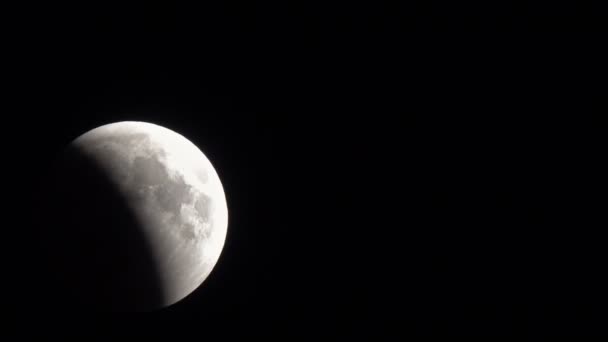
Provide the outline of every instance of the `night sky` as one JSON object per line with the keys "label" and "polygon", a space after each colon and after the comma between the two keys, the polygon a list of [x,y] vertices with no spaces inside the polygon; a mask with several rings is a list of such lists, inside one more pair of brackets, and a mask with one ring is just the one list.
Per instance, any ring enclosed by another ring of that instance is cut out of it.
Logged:
{"label": "night sky", "polygon": [[[48,4],[38,8],[20,8],[9,22],[2,130],[5,154],[3,248],[3,333],[27,336],[165,336],[173,338],[297,337],[495,336],[606,335],[606,236],[603,155],[604,128],[596,115],[605,93],[595,83],[602,81],[598,38],[589,33],[599,30],[593,8],[571,8],[564,4],[524,5],[504,1],[491,5],[363,5],[231,4],[215,5],[63,6]],[[216,268],[201,288],[172,308],[149,314],[91,316],[40,305],[37,296],[44,292],[45,279],[37,273],[37,251],[34,247],[36,202],[54,201],[40,189],[50,163],[70,140],[99,125],[124,120],[139,120],[158,124],[185,135],[211,159],[223,181],[230,213],[226,245]]]}

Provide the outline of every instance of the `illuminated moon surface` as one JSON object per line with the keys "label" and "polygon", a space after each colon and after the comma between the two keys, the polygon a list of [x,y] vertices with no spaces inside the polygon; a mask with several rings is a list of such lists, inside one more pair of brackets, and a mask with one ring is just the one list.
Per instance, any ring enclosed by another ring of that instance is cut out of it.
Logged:
{"label": "illuminated moon surface", "polygon": [[227,233],[228,217],[227,202],[219,176],[210,161],[194,144],[178,133],[154,124],[139,122],[119,122],[98,127],[80,136],[69,145],[57,173],[56,189],[60,208],[53,211],[62,223],[52,229],[63,230],[53,235],[55,243],[49,242],[51,252],[55,251],[59,273],[64,272],[62,280],[72,287],[80,304],[120,310],[150,310],[169,306],[183,299],[200,286],[210,274],[220,257]]}

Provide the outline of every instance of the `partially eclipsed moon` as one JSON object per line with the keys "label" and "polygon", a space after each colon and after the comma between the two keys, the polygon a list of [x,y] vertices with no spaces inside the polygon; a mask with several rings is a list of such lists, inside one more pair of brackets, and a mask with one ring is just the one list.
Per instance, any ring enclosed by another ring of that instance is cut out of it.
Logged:
{"label": "partially eclipsed moon", "polygon": [[[70,245],[63,248],[69,251],[71,258],[64,258],[63,263],[76,258],[89,258],[94,261],[64,272],[83,272],[88,274],[75,277],[72,286],[95,288],[99,293],[91,291],[90,296],[100,296],[122,309],[153,309],[173,304],[187,296],[202,284],[209,275],[219,259],[226,238],[228,219],[227,203],[219,176],[208,158],[192,143],[180,134],[157,125],[141,122],[119,122],[98,127],[75,139],[69,147],[64,167],[60,167],[58,189],[66,205],[61,212],[70,218],[65,220],[72,231],[66,234],[72,237]],[[88,197],[97,196],[101,202],[90,208],[76,202],[81,201],[86,202]],[[79,289],[80,301],[87,301],[87,290]],[[73,244],[91,244],[91,248],[76,248]],[[87,267],[99,267],[99,272],[82,269]],[[131,304],[125,297],[134,298]],[[79,235],[87,242],[79,242]]]}

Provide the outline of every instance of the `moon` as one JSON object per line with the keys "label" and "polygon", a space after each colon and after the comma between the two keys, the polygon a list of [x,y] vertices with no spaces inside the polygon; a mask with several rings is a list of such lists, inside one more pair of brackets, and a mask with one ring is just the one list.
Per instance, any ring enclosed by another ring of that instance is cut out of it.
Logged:
{"label": "moon", "polygon": [[58,160],[52,174],[52,204],[46,212],[51,222],[41,235],[56,291],[65,297],[60,300],[82,307],[116,311],[149,311],[169,306],[183,299],[199,287],[209,276],[220,258],[227,234],[228,220],[227,202],[221,181],[213,165],[203,152],[182,135],[156,124],[132,121],[124,121],[101,126],[85,133],[72,141]]}

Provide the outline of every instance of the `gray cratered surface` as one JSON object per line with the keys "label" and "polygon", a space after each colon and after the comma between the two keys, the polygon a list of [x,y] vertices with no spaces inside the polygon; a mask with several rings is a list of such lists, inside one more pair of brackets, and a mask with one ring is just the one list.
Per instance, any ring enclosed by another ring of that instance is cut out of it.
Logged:
{"label": "gray cratered surface", "polygon": [[153,253],[163,290],[163,305],[170,305],[184,298],[202,284],[217,263],[225,241],[228,221],[227,204],[220,180],[213,166],[207,158],[195,145],[179,134],[157,125],[141,122],[120,122],[98,127],[77,138],[71,145],[89,157],[95,160],[124,196],[129,209],[139,222]]}

